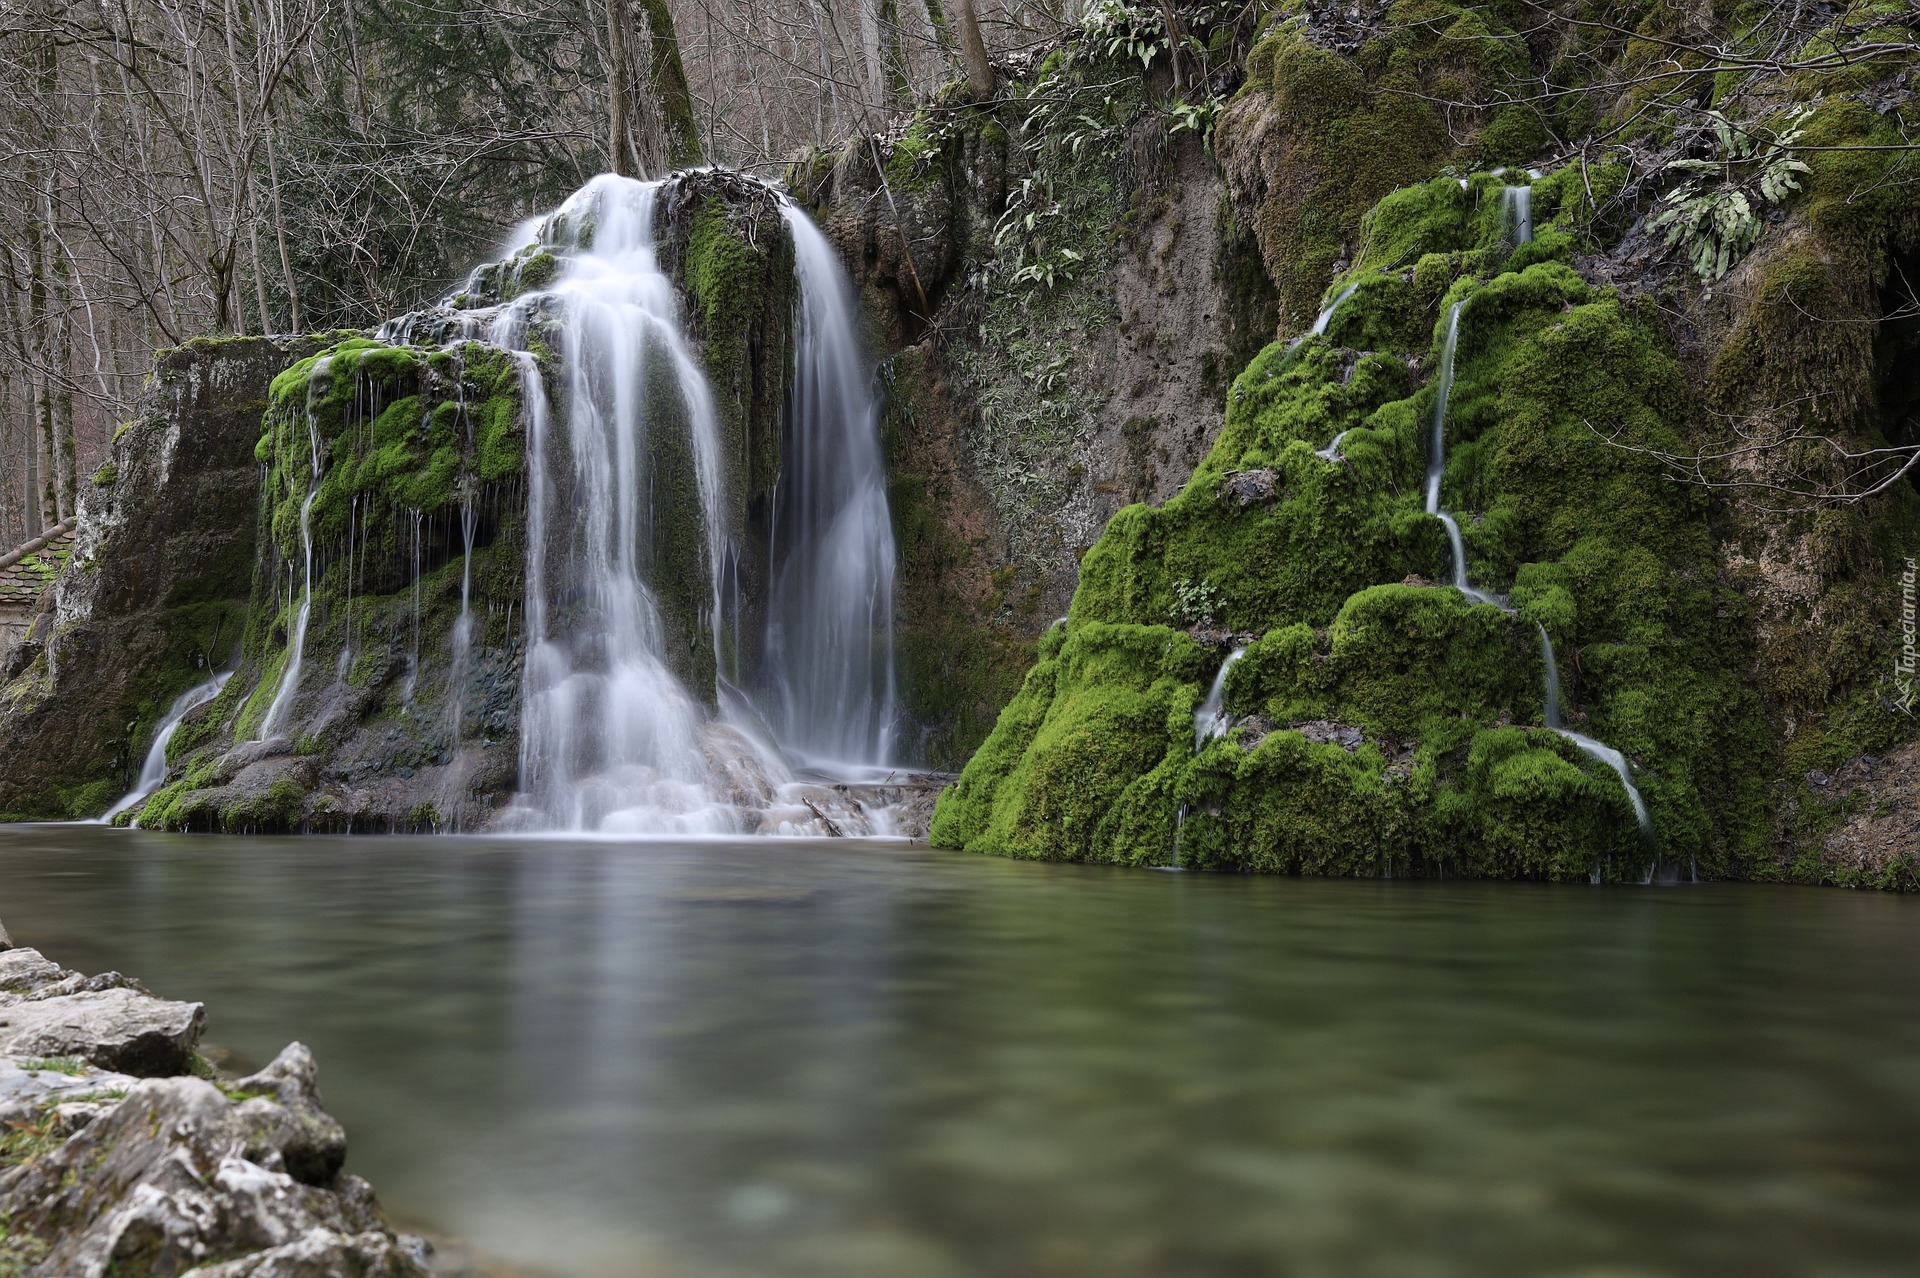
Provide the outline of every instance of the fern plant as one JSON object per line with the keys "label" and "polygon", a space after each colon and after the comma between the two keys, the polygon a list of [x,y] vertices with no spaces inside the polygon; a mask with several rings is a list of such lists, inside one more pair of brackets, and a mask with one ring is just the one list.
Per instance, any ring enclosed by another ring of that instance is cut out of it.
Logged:
{"label": "fern plant", "polygon": [[1717,110],[1708,114],[1719,154],[1713,159],[1684,158],[1670,162],[1665,169],[1690,175],[1661,199],[1664,207],[1651,221],[1652,228],[1667,228],[1667,245],[1683,245],[1695,274],[1709,286],[1721,279],[1752,247],[1759,235],[1762,204],[1779,204],[1801,187],[1796,175],[1810,171],[1807,165],[1794,157],[1790,148],[1802,136],[1805,109],[1790,115],[1786,130],[1765,138],[1736,126]]}

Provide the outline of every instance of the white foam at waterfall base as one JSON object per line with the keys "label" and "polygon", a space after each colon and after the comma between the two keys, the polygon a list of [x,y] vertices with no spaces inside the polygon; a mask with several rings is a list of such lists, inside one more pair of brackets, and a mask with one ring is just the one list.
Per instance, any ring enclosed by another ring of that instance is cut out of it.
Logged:
{"label": "white foam at waterfall base", "polygon": [[159,725],[143,763],[142,770],[134,787],[103,814],[97,821],[104,823],[150,798],[165,780],[168,768],[166,750],[175,732],[187,713],[217,696],[231,677],[234,671],[225,671],[180,695],[171,705]]}

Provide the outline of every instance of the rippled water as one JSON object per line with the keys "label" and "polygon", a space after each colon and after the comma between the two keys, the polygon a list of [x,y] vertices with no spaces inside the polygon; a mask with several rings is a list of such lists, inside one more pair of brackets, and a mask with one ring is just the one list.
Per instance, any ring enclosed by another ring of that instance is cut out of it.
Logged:
{"label": "rippled water", "polygon": [[349,1167],[372,1179],[395,1215],[558,1275],[1102,1278],[1411,1278],[1912,1275],[1920,1243],[1920,900],[1752,885],[1644,889],[1266,879],[1020,864],[890,845],[783,843],[632,844],[442,839],[216,839],[85,828],[0,827],[0,914],[17,939],[83,970],[124,969],[163,994],[208,1002],[211,1040],[258,1064],[296,1036],[317,1049],[326,1099],[354,1141]]}

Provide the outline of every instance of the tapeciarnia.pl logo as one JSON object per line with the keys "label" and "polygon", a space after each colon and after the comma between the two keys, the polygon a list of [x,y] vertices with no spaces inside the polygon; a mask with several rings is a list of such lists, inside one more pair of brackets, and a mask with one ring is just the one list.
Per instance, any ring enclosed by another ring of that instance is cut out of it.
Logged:
{"label": "tapeciarnia.pl logo", "polygon": [[1895,683],[1901,695],[1900,707],[1910,713],[1914,710],[1916,699],[1920,699],[1920,689],[1916,689],[1917,632],[1916,609],[1916,558],[1908,557],[1905,561],[1905,570],[1900,576],[1901,588],[1900,628],[1902,645],[1896,656]]}

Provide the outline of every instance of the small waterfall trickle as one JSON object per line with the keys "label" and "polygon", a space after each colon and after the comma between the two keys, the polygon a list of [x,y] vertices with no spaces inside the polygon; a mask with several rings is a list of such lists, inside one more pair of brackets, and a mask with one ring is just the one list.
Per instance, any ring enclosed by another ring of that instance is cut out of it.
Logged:
{"label": "small waterfall trickle", "polygon": [[896,699],[892,636],[892,606],[896,554],[878,433],[878,407],[858,336],[858,306],[834,248],[803,211],[783,198],[779,208],[793,242],[800,296],[795,332],[796,368],[789,404],[783,466],[776,494],[775,556],[765,657],[770,717],[781,745],[800,760],[840,768],[883,764],[891,754]]}
{"label": "small waterfall trickle", "polygon": [[256,740],[265,741],[273,737],[293,700],[298,688],[313,597],[314,550],[311,529],[311,511],[320,491],[323,469],[318,428],[313,402],[316,389],[327,379],[332,361],[326,357],[315,361],[308,383],[308,406],[306,416],[310,443],[311,471],[308,491],[302,503],[299,521],[303,560],[303,589],[278,687],[258,727]]}
{"label": "small waterfall trickle", "polygon": [[1330,301],[1318,315],[1308,332],[1309,336],[1325,335],[1332,319],[1340,306],[1354,295],[1359,285],[1357,281],[1347,285]]}
{"label": "small waterfall trickle", "polygon": [[[1440,487],[1445,467],[1445,430],[1447,409],[1453,384],[1460,317],[1466,303],[1464,298],[1450,307],[1443,344],[1426,481],[1426,511],[1440,519],[1448,532],[1456,588],[1469,598],[1512,612],[1506,599],[1472,588],[1469,578],[1463,540],[1455,518],[1439,506]],[[1546,668],[1545,707],[1546,726],[1571,739],[1580,750],[1610,767],[1623,783],[1644,839],[1652,841],[1654,834],[1649,812],[1632,778],[1628,764],[1620,752],[1596,740],[1563,727],[1559,715],[1559,679],[1556,657],[1549,637],[1543,625],[1539,627]]]}
{"label": "small waterfall trickle", "polygon": [[1512,247],[1528,243],[1533,240],[1533,225],[1531,213],[1531,185],[1524,184],[1503,187],[1501,197],[1501,207],[1509,243]]}
{"label": "small waterfall trickle", "polygon": [[1425,488],[1425,511],[1439,518],[1448,533],[1453,573],[1453,585],[1471,599],[1507,610],[1507,603],[1498,596],[1475,589],[1470,583],[1463,539],[1455,517],[1440,508],[1440,490],[1445,468],[1445,433],[1447,413],[1453,384],[1460,318],[1466,302],[1464,298],[1449,309],[1440,362]]}
{"label": "small waterfall trickle", "polygon": [[1339,307],[1346,301],[1353,296],[1359,285],[1357,281],[1344,287],[1319,313],[1307,332],[1296,337],[1288,343],[1287,350],[1291,351],[1296,349],[1311,337],[1324,335]]}
{"label": "small waterfall trickle", "polygon": [[160,723],[144,760],[142,770],[133,789],[110,807],[97,821],[106,824],[120,814],[146,801],[164,782],[168,771],[167,747],[180,724],[188,713],[216,697],[233,675],[230,669],[180,695],[171,705]]}
{"label": "small waterfall trickle", "polygon": [[1194,715],[1196,751],[1203,747],[1207,741],[1224,734],[1228,729],[1230,718],[1224,710],[1225,685],[1231,670],[1245,654],[1246,648],[1235,648],[1223,661],[1202,704]]}
{"label": "small waterfall trickle", "polygon": [[1545,726],[1569,738],[1585,753],[1609,766],[1619,778],[1627,794],[1643,838],[1650,842],[1655,836],[1649,812],[1640,793],[1632,779],[1629,766],[1621,752],[1594,739],[1563,727],[1559,711],[1560,693],[1557,659],[1550,637],[1544,626],[1537,623],[1545,666]]}

